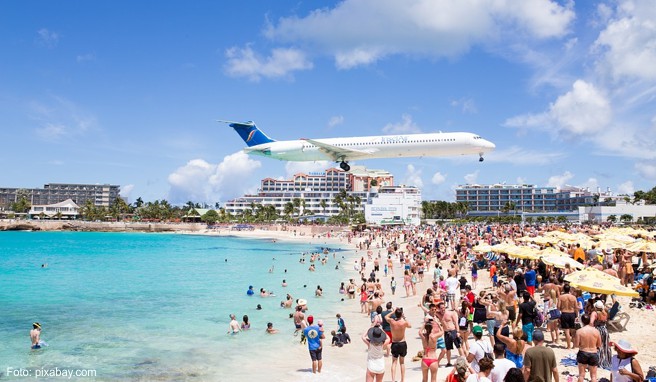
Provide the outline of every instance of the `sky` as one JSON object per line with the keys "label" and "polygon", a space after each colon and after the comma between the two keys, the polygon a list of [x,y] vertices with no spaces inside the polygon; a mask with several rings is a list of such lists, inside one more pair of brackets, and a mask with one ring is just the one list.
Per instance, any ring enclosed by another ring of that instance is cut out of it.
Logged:
{"label": "sky", "polygon": [[298,172],[321,171],[336,164],[328,162],[285,162],[243,154],[244,143],[230,127],[216,120],[253,121],[267,134],[277,140],[430,132],[471,131],[497,144],[481,164],[477,156],[362,160],[350,164],[391,171],[397,184],[420,186],[424,199],[455,200],[454,187],[464,184],[530,184],[561,187],[566,185],[606,189],[621,195],[656,186],[656,7],[652,0],[617,1],[479,0],[212,1],[23,1],[2,2],[0,17],[0,111],[0,187],[38,188],[47,183],[118,184],[128,201],[166,199],[175,205],[191,201],[212,204],[257,191],[262,177],[287,178]]}

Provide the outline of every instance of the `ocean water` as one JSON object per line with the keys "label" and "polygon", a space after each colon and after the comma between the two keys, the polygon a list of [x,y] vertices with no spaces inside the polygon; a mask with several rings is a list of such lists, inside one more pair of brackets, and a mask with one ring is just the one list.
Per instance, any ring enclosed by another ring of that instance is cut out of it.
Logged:
{"label": "ocean water", "polygon": [[[309,272],[309,255],[305,264],[299,262],[302,253],[320,250],[316,245],[235,238],[168,234],[53,232],[0,232],[0,379],[13,379],[15,370],[25,370],[34,378],[36,371],[73,370],[82,375],[95,373],[95,377],[85,380],[178,380],[207,381],[255,380],[265,376],[267,380],[286,380],[290,373],[309,367],[309,357],[294,332],[289,310],[279,306],[286,293],[308,300],[309,313],[332,323],[335,313],[344,304],[338,291],[339,283],[349,279],[345,267],[335,270],[335,266],[347,253],[338,249],[328,255],[328,265],[316,264],[316,272]],[[230,312],[236,314],[239,322],[245,313],[251,318],[251,330],[235,336],[227,335]],[[34,320],[43,324],[42,338],[50,345],[40,350],[30,350],[29,331]],[[276,297],[245,296],[248,285],[275,291]],[[287,366],[290,354],[304,357],[292,371]],[[272,322],[281,332],[277,335],[265,335],[266,322]],[[324,297],[313,297],[318,284],[323,288]],[[284,278],[290,286],[280,287]]]}

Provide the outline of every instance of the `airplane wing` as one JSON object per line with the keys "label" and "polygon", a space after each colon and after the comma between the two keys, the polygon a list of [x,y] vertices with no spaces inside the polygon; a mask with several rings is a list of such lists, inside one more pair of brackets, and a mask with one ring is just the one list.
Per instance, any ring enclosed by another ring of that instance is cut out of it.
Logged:
{"label": "airplane wing", "polygon": [[335,161],[350,160],[354,159],[363,158],[369,156],[375,152],[375,150],[363,150],[340,147],[315,140],[304,138],[300,138],[303,140],[316,146]]}

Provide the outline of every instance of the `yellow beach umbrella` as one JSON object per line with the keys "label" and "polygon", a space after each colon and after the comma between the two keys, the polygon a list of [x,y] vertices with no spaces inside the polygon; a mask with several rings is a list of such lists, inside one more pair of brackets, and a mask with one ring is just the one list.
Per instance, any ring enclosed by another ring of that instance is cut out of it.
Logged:
{"label": "yellow beach umbrella", "polygon": [[506,253],[506,250],[512,245],[508,243],[501,243],[499,244],[498,244],[491,246],[491,251],[498,253]]}
{"label": "yellow beach umbrella", "polygon": [[561,256],[555,255],[557,256],[549,256],[542,259],[545,264],[551,265],[557,268],[566,268],[566,264],[569,264],[571,268],[580,269],[584,268],[584,265],[576,261],[569,257],[565,256]]}
{"label": "yellow beach umbrella", "polygon": [[643,252],[656,253],[656,242],[646,241],[639,241],[634,243],[627,246],[626,247],[627,250],[633,252]]}
{"label": "yellow beach umbrella", "polygon": [[492,247],[491,245],[482,243],[484,244],[479,244],[473,247],[472,246],[472,251],[482,253],[484,253],[492,251]]}
{"label": "yellow beach umbrella", "polygon": [[537,256],[548,257],[553,257],[568,256],[568,254],[557,249],[553,247],[548,247],[543,250],[538,252]]}
{"label": "yellow beach umbrella", "polygon": [[517,246],[508,248],[506,252],[510,257],[522,259],[536,259],[538,258],[536,250],[532,248],[524,246]]}
{"label": "yellow beach umbrella", "polygon": [[574,272],[566,276],[565,277],[565,281],[578,288],[592,293],[613,294],[621,296],[638,297],[639,295],[636,291],[628,287],[622,286],[618,278],[607,274],[594,268],[589,267],[582,270]]}

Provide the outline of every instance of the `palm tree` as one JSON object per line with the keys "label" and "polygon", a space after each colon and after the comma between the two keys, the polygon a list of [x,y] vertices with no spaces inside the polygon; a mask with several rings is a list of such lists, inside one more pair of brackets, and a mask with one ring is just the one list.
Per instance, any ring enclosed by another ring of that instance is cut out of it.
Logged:
{"label": "palm tree", "polygon": [[291,202],[287,202],[284,207],[284,213],[290,220],[292,216],[293,216],[295,208],[294,209],[294,204]]}
{"label": "palm tree", "polygon": [[327,203],[325,199],[321,199],[319,205],[322,209],[323,214],[325,215],[325,212],[327,207]]}
{"label": "palm tree", "polygon": [[617,216],[613,214],[607,217],[607,221],[614,224],[617,220]]}

